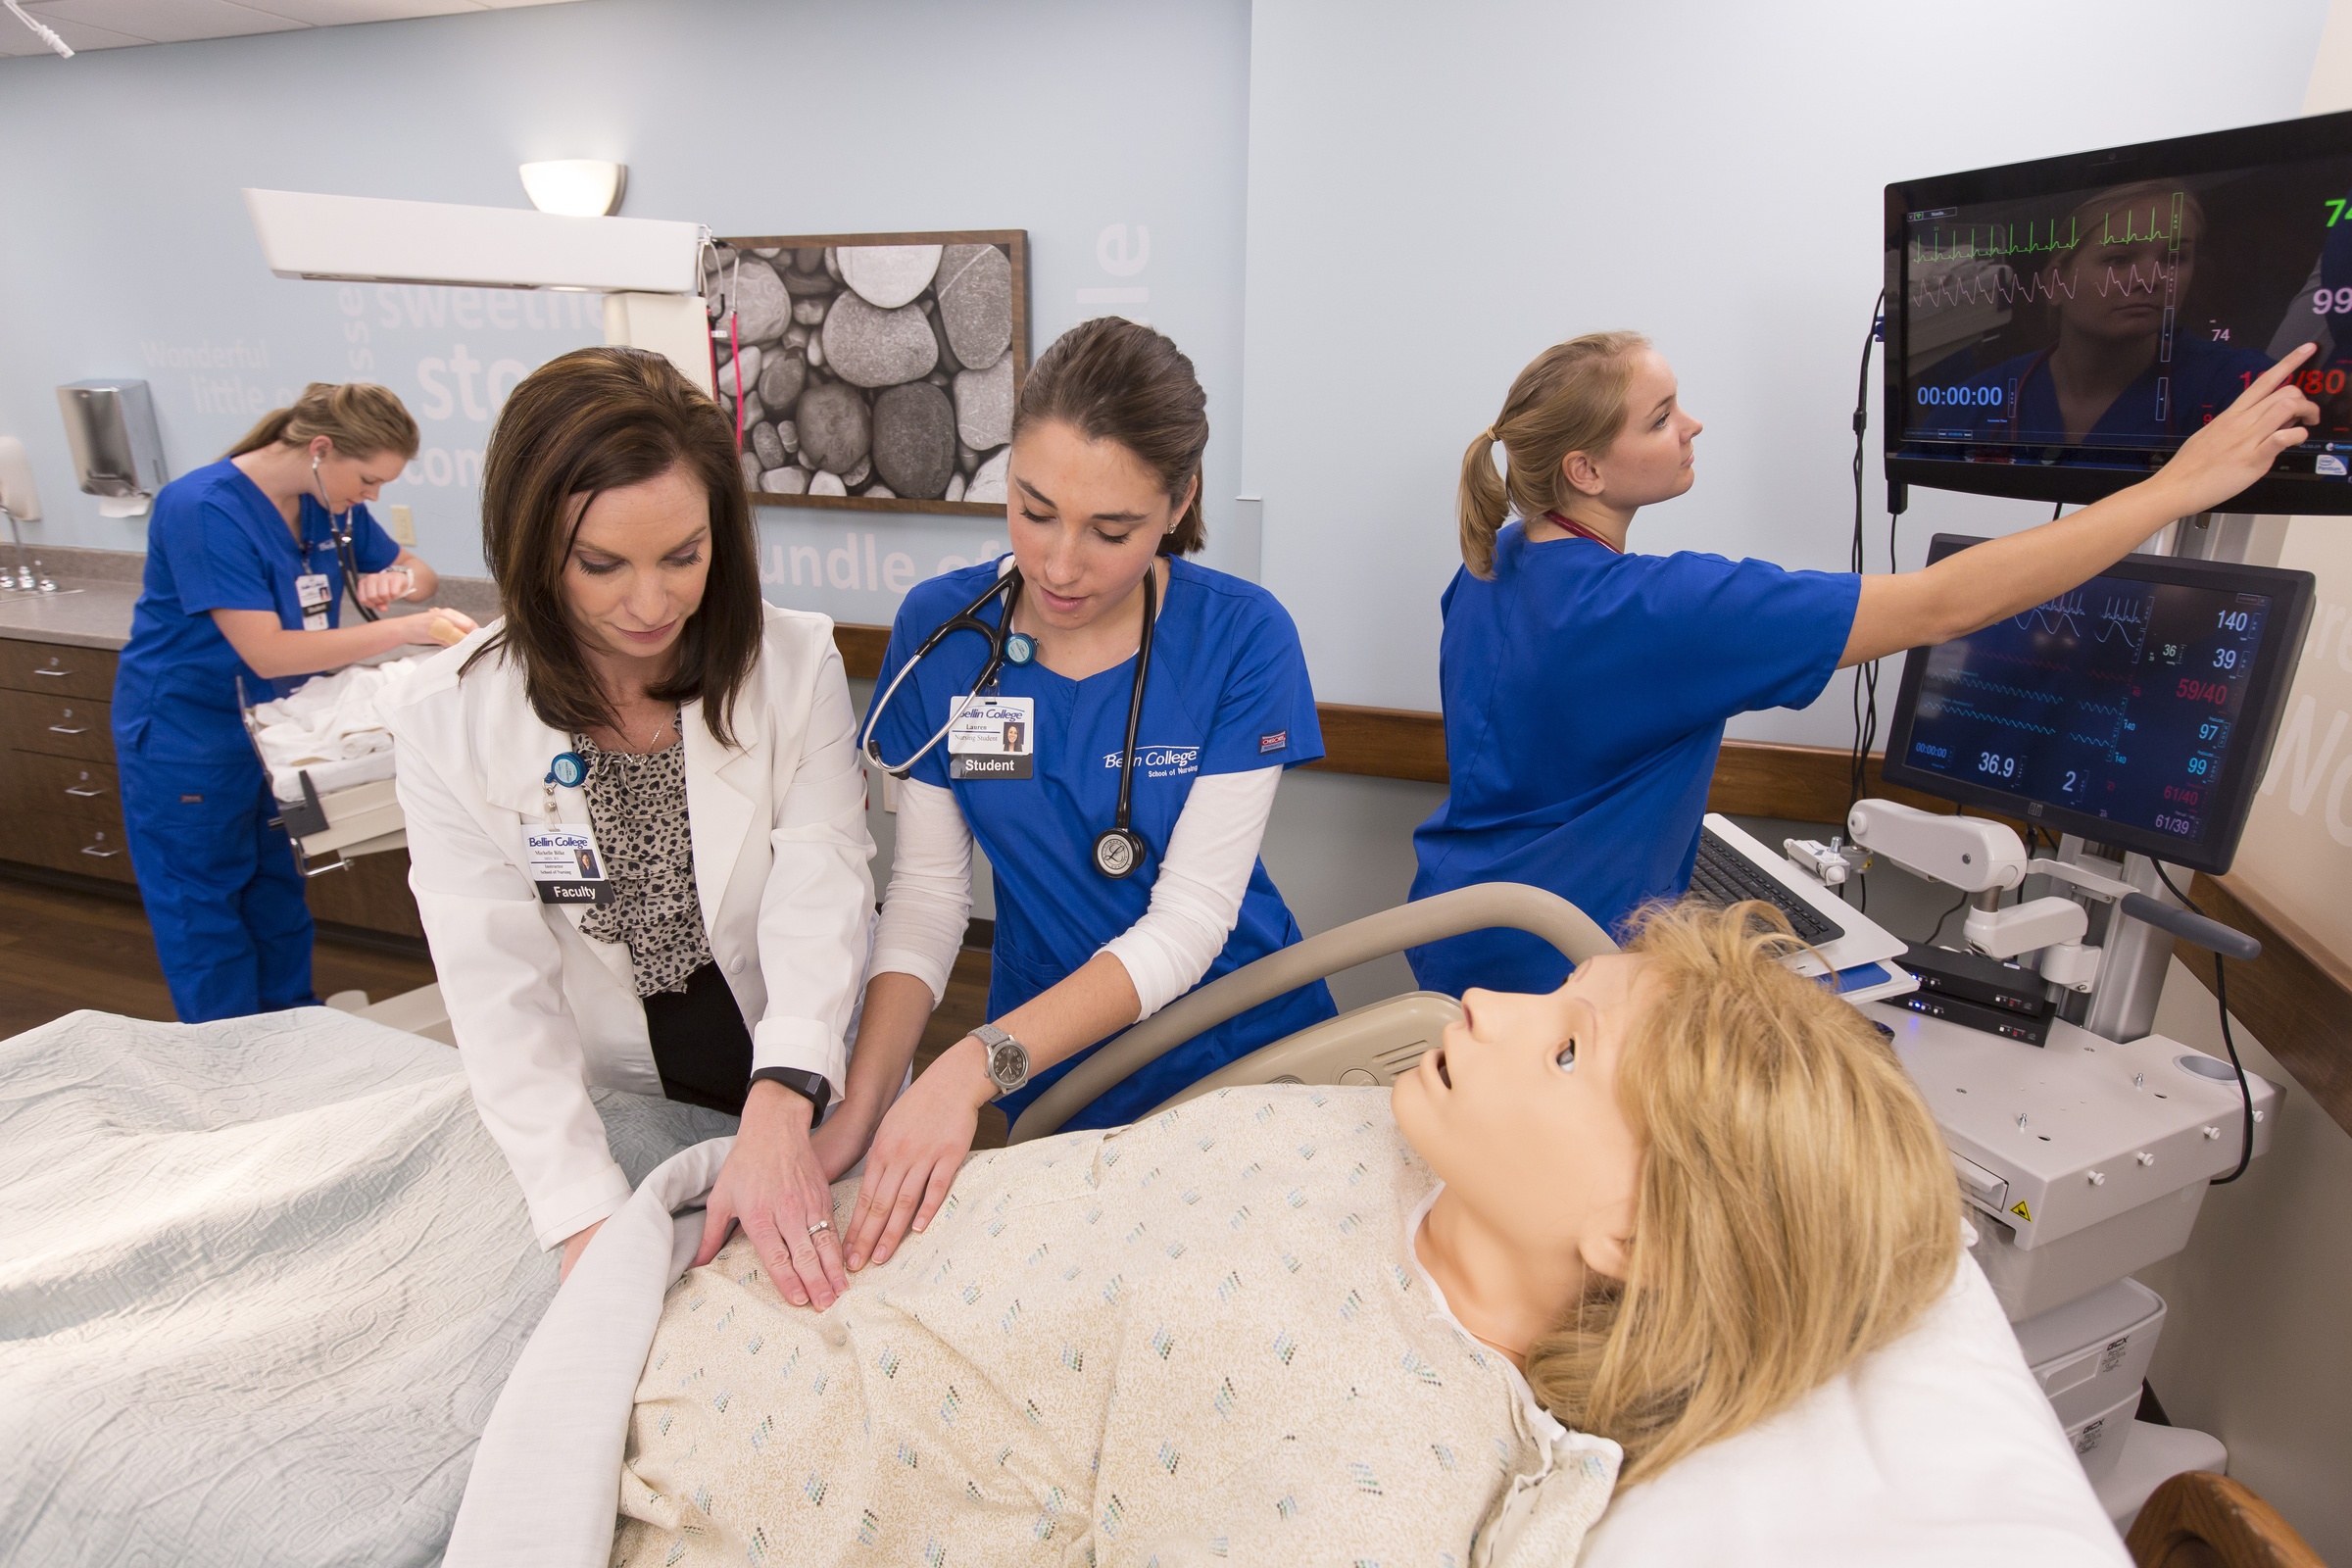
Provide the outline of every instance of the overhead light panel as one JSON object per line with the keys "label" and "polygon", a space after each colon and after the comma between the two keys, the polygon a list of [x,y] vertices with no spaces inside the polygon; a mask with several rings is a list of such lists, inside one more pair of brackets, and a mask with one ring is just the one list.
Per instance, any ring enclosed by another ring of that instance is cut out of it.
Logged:
{"label": "overhead light panel", "polygon": [[606,217],[617,211],[625,191],[626,166],[601,160],[558,160],[521,164],[518,171],[525,190],[535,207],[543,213],[580,217]]}
{"label": "overhead light panel", "polygon": [[692,222],[620,218],[577,218],[521,210],[249,189],[243,192],[269,266],[278,276],[366,281],[699,295],[697,257],[709,231]]}

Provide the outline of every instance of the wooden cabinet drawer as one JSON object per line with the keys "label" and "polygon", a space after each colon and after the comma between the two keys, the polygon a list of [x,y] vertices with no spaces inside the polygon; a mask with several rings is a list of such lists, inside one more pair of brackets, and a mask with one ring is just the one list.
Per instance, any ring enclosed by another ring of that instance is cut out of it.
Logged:
{"label": "wooden cabinet drawer", "polygon": [[120,823],[100,823],[47,811],[14,811],[0,838],[0,858],[128,883],[136,880]]}
{"label": "wooden cabinet drawer", "polygon": [[54,812],[87,821],[122,825],[122,809],[116,769],[106,763],[19,752],[10,754],[6,779],[6,799],[11,809]]}
{"label": "wooden cabinet drawer", "polygon": [[76,697],[60,697],[39,693],[0,690],[0,743],[22,752],[112,763],[114,757],[110,724],[111,703]]}
{"label": "wooden cabinet drawer", "polygon": [[48,696],[111,700],[119,656],[110,651],[0,638],[0,688],[38,692]]}

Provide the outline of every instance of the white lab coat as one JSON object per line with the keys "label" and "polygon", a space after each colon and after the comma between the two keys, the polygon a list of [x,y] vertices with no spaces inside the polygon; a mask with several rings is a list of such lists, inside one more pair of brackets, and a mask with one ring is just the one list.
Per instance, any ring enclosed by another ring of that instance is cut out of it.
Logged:
{"label": "white lab coat", "polygon": [[[492,654],[460,680],[463,662],[503,623],[494,622],[435,657],[386,705],[412,861],[411,880],[476,1108],[518,1178],[540,1246],[550,1248],[615,1211],[630,1193],[588,1095],[592,1084],[662,1095],[627,945],[599,943],[580,934],[581,907],[543,905],[523,865],[522,825],[547,821],[545,777],[571,739],[542,722],[525,698],[519,663]],[[768,606],[758,662],[733,706],[734,750],[714,742],[694,701],[681,713],[690,828],[700,903],[711,956],[726,978],[753,1037],[755,1066],[821,1071],[843,1095],[850,1025],[866,962],[874,900],[862,775],[855,755],[855,716],[828,617]],[[585,789],[556,788],[557,821],[588,822]]]}

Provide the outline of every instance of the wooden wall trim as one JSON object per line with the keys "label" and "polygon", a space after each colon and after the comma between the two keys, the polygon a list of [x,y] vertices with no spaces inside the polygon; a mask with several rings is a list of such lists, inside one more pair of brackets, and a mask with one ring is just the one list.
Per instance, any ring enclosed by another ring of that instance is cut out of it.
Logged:
{"label": "wooden wall trim", "polygon": [[[2352,965],[2334,956],[2290,917],[2233,874],[2216,878],[2199,873],[2187,891],[2209,916],[2261,941],[2264,951],[2258,959],[2230,963],[2227,976],[2230,1009],[2342,1129],[2352,1134]],[[2214,986],[2214,956],[2185,942],[2176,943],[2175,955],[2211,991]]]}

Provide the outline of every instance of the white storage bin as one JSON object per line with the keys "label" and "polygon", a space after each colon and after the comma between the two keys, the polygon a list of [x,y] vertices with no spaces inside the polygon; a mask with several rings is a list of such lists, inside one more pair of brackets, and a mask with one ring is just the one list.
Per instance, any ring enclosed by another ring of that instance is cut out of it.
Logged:
{"label": "white storage bin", "polygon": [[2070,1428],[2129,1396],[2136,1397],[2161,1332],[2167,1305],[2157,1294],[2126,1277],[2082,1298],[2013,1325],[2028,1362],[2064,1425]]}
{"label": "white storage bin", "polygon": [[2116,1467],[2132,1426],[2140,1392],[2135,1384],[2129,1396],[2079,1424],[2069,1424],[2065,1433],[2094,1489],[2107,1480]]}

